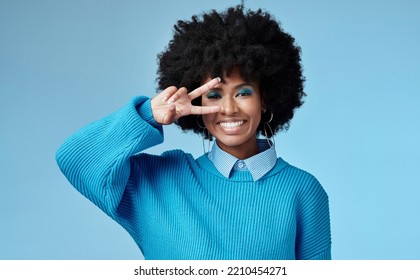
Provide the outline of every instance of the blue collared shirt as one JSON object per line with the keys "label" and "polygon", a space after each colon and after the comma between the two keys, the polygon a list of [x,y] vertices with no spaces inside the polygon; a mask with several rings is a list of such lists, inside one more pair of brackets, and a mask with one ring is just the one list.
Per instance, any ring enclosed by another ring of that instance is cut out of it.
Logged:
{"label": "blue collared shirt", "polygon": [[216,168],[224,177],[229,178],[233,172],[241,172],[246,171],[250,172],[254,181],[257,181],[270,171],[275,165],[277,161],[277,157],[274,144],[269,145],[266,139],[257,139],[257,145],[259,149],[259,153],[249,158],[242,160],[239,159],[222,150],[217,144],[217,142],[214,143],[211,150],[208,154],[208,158],[212,161]]}

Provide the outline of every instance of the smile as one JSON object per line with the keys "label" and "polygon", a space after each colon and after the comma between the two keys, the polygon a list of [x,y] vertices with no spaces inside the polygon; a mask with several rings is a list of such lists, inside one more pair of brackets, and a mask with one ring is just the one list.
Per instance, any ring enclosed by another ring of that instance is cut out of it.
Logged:
{"label": "smile", "polygon": [[220,122],[219,125],[224,128],[229,129],[235,128],[240,126],[244,124],[246,122],[242,121],[237,121],[233,122]]}

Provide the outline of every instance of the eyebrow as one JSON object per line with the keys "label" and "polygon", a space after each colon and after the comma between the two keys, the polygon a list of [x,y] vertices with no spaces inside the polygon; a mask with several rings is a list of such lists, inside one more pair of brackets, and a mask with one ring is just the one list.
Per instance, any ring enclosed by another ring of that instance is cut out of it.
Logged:
{"label": "eyebrow", "polygon": [[[234,87],[235,91],[236,90],[243,87],[248,86],[253,87],[253,85],[247,82],[239,84],[235,86]],[[220,89],[220,87],[216,86],[212,89]],[[225,83],[223,80],[221,83],[225,84]]]}

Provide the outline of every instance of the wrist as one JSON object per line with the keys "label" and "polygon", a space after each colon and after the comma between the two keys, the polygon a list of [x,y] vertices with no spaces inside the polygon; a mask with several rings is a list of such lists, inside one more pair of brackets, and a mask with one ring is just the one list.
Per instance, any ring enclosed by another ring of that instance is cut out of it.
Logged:
{"label": "wrist", "polygon": [[149,99],[147,100],[141,104],[138,105],[136,109],[141,118],[151,125],[155,127],[159,127],[160,125],[155,119],[153,113],[153,109],[152,100],[154,99]]}

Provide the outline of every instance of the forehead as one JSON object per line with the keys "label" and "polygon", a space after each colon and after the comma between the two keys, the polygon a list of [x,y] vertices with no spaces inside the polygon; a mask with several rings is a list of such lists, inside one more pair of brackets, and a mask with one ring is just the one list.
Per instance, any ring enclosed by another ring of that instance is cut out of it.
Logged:
{"label": "forehead", "polygon": [[[229,70],[225,70],[220,78],[221,78],[221,83],[225,84],[236,83],[251,83],[251,81],[245,79],[241,73],[240,69],[238,66],[234,66]],[[207,75],[203,81],[203,84],[210,81],[211,79],[216,78],[209,75]]]}

